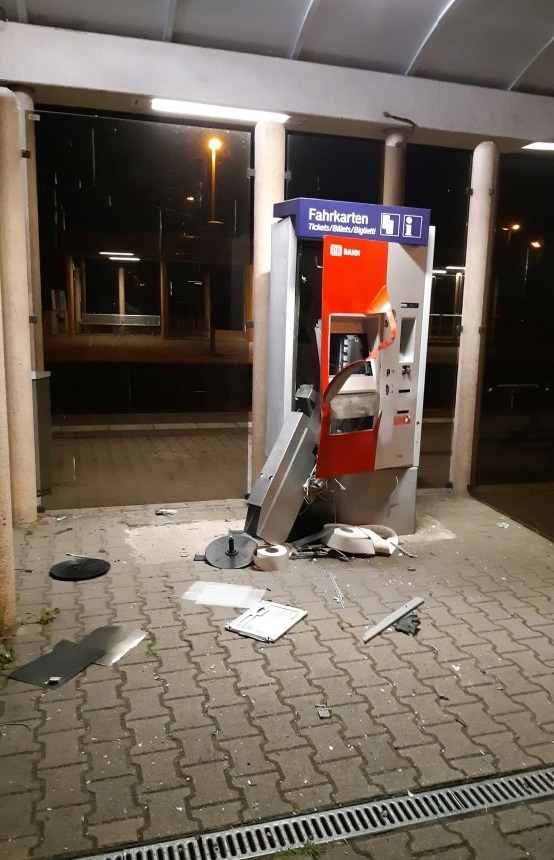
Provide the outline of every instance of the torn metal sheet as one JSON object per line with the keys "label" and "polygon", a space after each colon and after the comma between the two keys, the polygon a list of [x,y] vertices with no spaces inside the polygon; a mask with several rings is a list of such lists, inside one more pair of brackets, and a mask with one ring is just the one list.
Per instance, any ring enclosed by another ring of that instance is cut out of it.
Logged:
{"label": "torn metal sheet", "polygon": [[397,621],[410,613],[424,602],[423,598],[416,597],[389,615],[365,633],[363,639],[364,643],[369,641],[392,625]]}
{"label": "torn metal sheet", "polygon": [[267,642],[275,642],[297,623],[307,615],[307,611],[290,606],[266,601],[262,601],[255,606],[245,612],[236,619],[226,625],[226,629],[244,636]]}
{"label": "torn metal sheet", "polygon": [[272,544],[283,544],[288,538],[304,499],[304,484],[311,474],[315,464],[314,451],[317,439],[313,423],[304,414],[297,412],[288,415],[260,475],[254,484],[248,500],[248,506],[245,529],[251,535],[257,535]]}
{"label": "torn metal sheet", "polygon": [[139,629],[129,629],[119,625],[110,625],[97,628],[83,638],[80,644],[103,652],[102,656],[93,662],[103,666],[111,666],[146,637],[146,633]]}
{"label": "torn metal sheet", "polygon": [[79,581],[93,579],[106,574],[110,569],[110,563],[103,559],[99,559],[79,556],[76,556],[55,564],[50,570],[49,574],[51,578],[68,581]]}
{"label": "torn metal sheet", "polygon": [[197,581],[183,594],[181,599],[192,601],[198,604],[207,605],[237,607],[248,608],[257,604],[261,601],[265,593],[265,589],[255,588],[249,586],[217,582]]}
{"label": "torn metal sheet", "polygon": [[104,652],[98,648],[92,648],[81,643],[76,643],[66,640],[60,640],[51,651],[32,661],[14,670],[8,677],[39,687],[58,687],[70,680],[82,670],[102,657]]}

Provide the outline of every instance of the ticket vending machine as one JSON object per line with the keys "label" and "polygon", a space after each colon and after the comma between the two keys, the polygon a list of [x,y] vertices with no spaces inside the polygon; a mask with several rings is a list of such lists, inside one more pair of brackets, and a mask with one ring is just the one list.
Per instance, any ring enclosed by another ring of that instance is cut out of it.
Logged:
{"label": "ticket vending machine", "polygon": [[306,498],[318,488],[331,499],[336,521],[352,524],[383,524],[403,535],[415,531],[415,504],[420,447],[434,239],[429,210],[300,198],[275,205],[274,214],[279,220],[273,225],[268,341],[266,466],[252,490],[251,513],[263,505],[272,517],[254,515],[250,530],[269,540],[284,536],[282,529],[274,528],[279,506],[289,506],[303,474],[310,473],[301,486]]}

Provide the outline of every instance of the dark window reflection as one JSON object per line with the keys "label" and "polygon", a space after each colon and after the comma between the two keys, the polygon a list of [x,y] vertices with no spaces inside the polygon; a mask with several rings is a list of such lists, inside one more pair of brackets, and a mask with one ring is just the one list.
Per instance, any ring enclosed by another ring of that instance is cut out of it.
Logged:
{"label": "dark window reflection", "polygon": [[376,203],[381,201],[381,186],[383,147],[382,142],[376,140],[307,134],[289,133],[287,137],[287,167],[291,174],[291,178],[287,184],[287,198],[306,197],[335,200]]}
{"label": "dark window reflection", "polygon": [[551,191],[554,187],[554,158],[530,153],[519,153],[500,156],[498,176],[498,204],[495,226],[485,373],[484,379],[478,465],[478,482],[482,484],[533,481],[552,481],[554,477],[554,355],[552,349],[552,318],[554,314],[554,215]]}
{"label": "dark window reflection", "polygon": [[[250,261],[250,180],[246,177],[250,161],[250,133],[194,127],[169,123],[43,112],[37,128],[43,289],[46,308],[51,308],[51,289],[66,291],[64,259],[86,260],[86,276],[90,288],[86,298],[86,313],[118,312],[121,304],[117,283],[118,261],[109,260],[109,255],[133,255],[137,261],[124,266],[125,313],[130,314],[160,314],[163,292],[171,280],[162,267],[193,266],[206,294],[200,303],[208,318],[203,327],[244,330],[243,290],[235,288],[235,269],[239,269],[241,286]],[[207,143],[215,136],[221,145],[216,153],[215,183],[212,189],[212,153]],[[174,334],[199,328],[172,324],[168,326]],[[175,304],[171,295],[165,297],[171,310]],[[209,294],[210,277],[216,285]]]}

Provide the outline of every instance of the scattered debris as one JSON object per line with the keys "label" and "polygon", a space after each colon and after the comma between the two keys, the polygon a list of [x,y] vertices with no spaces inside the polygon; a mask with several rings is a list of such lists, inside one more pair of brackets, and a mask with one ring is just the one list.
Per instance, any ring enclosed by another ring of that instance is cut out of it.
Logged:
{"label": "scattered debris", "polygon": [[119,625],[110,625],[97,628],[83,638],[80,644],[102,652],[102,656],[93,661],[99,665],[109,667],[120,659],[146,637],[146,633],[139,629],[128,629]]}
{"label": "scattered debris", "polygon": [[275,642],[299,621],[306,617],[307,611],[290,606],[266,601],[261,602],[247,610],[235,620],[225,625],[227,630],[264,642]]}
{"label": "scattered debris", "polygon": [[198,604],[248,608],[260,603],[265,593],[265,589],[254,588],[250,586],[216,582],[197,581],[182,595],[181,599],[192,601]]}
{"label": "scattered debris", "polygon": [[320,719],[330,719],[332,715],[331,709],[326,706],[318,706],[317,709],[318,715]]}
{"label": "scattered debris", "polygon": [[344,599],[344,595],[339,586],[333,573],[329,571],[329,576],[333,585],[335,592],[335,600],[340,603],[340,604],[343,609],[345,608]]}
{"label": "scattered debris", "polygon": [[410,552],[402,547],[398,544],[397,543],[396,548],[400,553],[410,558],[414,559],[418,558],[416,554]]}
{"label": "scattered debris", "polygon": [[24,568],[14,568],[14,571],[17,572],[32,573],[33,571],[32,569]]}
{"label": "scattered debris", "polygon": [[420,621],[418,613],[414,611],[395,622],[393,626],[396,631],[411,635],[416,635],[420,628]]}
{"label": "scattered debris", "polygon": [[510,527],[510,524],[506,522],[502,521],[499,521],[497,524],[498,527],[506,529]]}
{"label": "scattered debris", "polygon": [[369,641],[392,625],[397,621],[410,613],[424,602],[423,598],[416,597],[389,615],[365,633],[363,639],[364,643]]}
{"label": "scattered debris", "polygon": [[158,516],[163,516],[174,515],[178,513],[178,509],[168,508],[160,508],[155,511],[155,515]]}
{"label": "scattered debris", "polygon": [[63,561],[56,564],[52,567],[49,573],[50,577],[54,579],[69,581],[79,581],[92,579],[103,575],[110,570],[110,564],[106,560],[91,558],[84,556],[72,556],[71,560]]}
{"label": "scattered debris", "polygon": [[57,531],[52,534],[55,536],[57,536],[62,534],[73,530],[73,527],[68,527]]}
{"label": "scattered debris", "polygon": [[14,670],[8,677],[36,686],[43,687],[53,686],[60,687],[89,665],[101,657],[103,652],[88,647],[80,643],[76,643],[65,640],[60,640],[51,651],[32,661]]}

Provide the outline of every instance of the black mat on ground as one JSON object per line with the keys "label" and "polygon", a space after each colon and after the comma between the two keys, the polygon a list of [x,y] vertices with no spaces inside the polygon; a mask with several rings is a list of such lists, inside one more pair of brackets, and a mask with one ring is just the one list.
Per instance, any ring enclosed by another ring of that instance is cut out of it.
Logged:
{"label": "black mat on ground", "polygon": [[54,565],[49,572],[50,577],[58,580],[75,581],[81,581],[95,578],[105,574],[110,570],[110,563],[102,559],[80,557],[65,560]]}
{"label": "black mat on ground", "polygon": [[60,640],[51,651],[32,661],[14,670],[8,677],[36,686],[57,688],[64,684],[85,668],[103,655],[103,651],[66,640]]}

